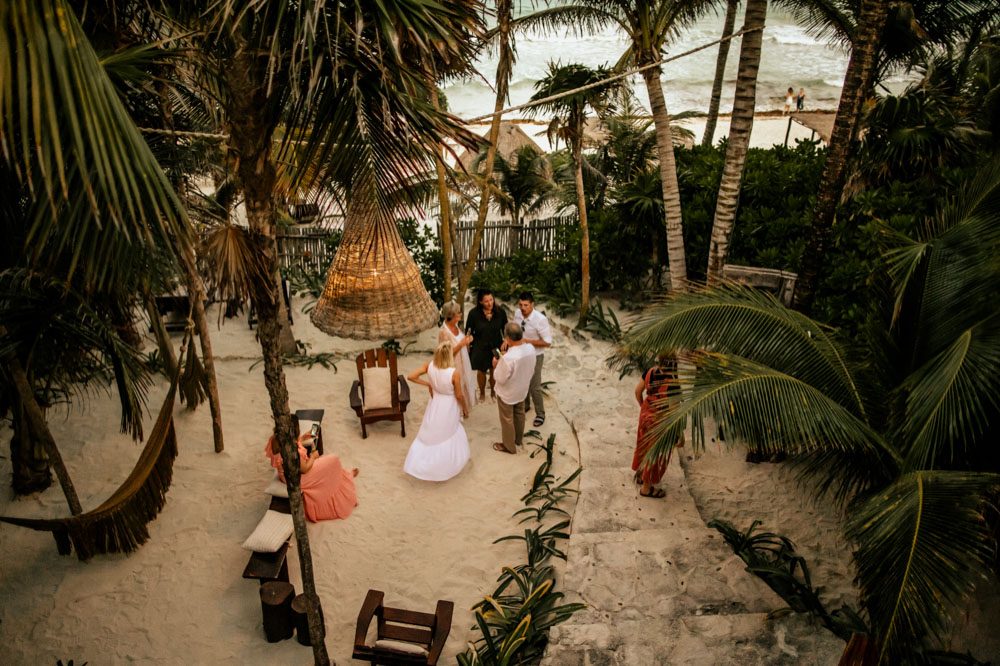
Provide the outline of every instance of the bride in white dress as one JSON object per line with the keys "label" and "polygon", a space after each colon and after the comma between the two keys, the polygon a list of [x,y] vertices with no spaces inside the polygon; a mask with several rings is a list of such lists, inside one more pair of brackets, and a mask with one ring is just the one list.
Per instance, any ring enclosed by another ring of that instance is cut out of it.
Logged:
{"label": "bride in white dress", "polygon": [[[451,343],[445,342],[436,347],[433,359],[409,375],[409,381],[430,387],[432,397],[426,408],[420,429],[410,448],[404,464],[404,470],[407,474],[426,481],[445,481],[457,475],[464,467],[470,456],[468,439],[460,418],[468,416],[467,403],[463,394],[458,374],[454,366],[454,356]],[[421,378],[426,373],[427,381]]]}
{"label": "bride in white dress", "polygon": [[451,342],[454,351],[456,372],[460,377],[460,381],[467,408],[471,410],[475,403],[475,387],[476,381],[475,374],[472,368],[469,353],[469,346],[473,340],[473,336],[465,334],[461,328],[462,313],[457,303],[451,301],[443,305],[441,312],[444,322],[439,330],[438,343]]}

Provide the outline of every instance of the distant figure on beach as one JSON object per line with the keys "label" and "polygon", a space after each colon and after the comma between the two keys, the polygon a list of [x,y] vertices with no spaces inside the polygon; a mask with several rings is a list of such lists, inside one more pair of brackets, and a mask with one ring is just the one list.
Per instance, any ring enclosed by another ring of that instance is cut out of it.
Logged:
{"label": "distant figure on beach", "polygon": [[519,308],[514,317],[514,322],[522,326],[524,342],[535,348],[535,364],[534,373],[530,384],[528,396],[525,401],[525,411],[530,410],[533,401],[535,413],[533,424],[534,428],[544,425],[545,413],[542,385],[542,369],[544,361],[545,349],[552,345],[552,337],[549,323],[545,315],[534,308],[534,300],[532,292],[524,291],[519,294]]}
{"label": "distant figure on beach", "polygon": [[534,346],[524,343],[522,327],[512,321],[504,327],[506,353],[501,354],[497,349],[493,362],[502,441],[492,444],[495,451],[511,454],[515,454],[518,446],[523,444],[525,413],[525,402],[536,366]]}
{"label": "distant figure on beach", "polygon": [[438,338],[438,343],[447,342],[451,344],[454,352],[456,373],[459,375],[466,406],[470,412],[475,402],[475,377],[470,358],[469,348],[475,337],[465,333],[461,327],[461,310],[457,302],[451,301],[443,305],[441,312],[444,321],[439,331]]}
{"label": "distant figure on beach", "polygon": [[492,357],[492,350],[500,347],[503,342],[503,332],[507,319],[506,313],[496,305],[491,290],[483,288],[477,291],[477,305],[468,314],[465,333],[474,337],[469,350],[472,369],[477,371],[477,380],[479,392],[479,401],[485,401],[485,390],[488,373],[491,393],[491,397],[495,397]]}
{"label": "distant figure on beach", "polygon": [[[299,436],[297,444],[300,460],[300,480],[306,517],[313,522],[336,519],[346,519],[357,505],[357,498],[354,480],[359,471],[356,467],[350,471],[345,470],[338,456],[330,454],[320,456],[318,451],[314,448],[311,434],[307,432]],[[277,471],[279,479],[284,482],[283,460],[280,454],[276,436],[272,435],[266,447],[266,452],[271,464]]]}
{"label": "distant figure on beach", "polygon": [[787,94],[782,115],[789,115],[791,112],[795,103],[794,89],[792,87],[788,87]]}
{"label": "distant figure on beach", "polygon": [[800,112],[804,110],[804,106],[805,100],[806,95],[803,88],[800,89],[796,98],[796,110]]}
{"label": "distant figure on beach", "polygon": [[[657,358],[657,364],[646,373],[635,388],[635,396],[640,406],[637,442],[632,464],[635,482],[640,486],[640,495],[645,497],[660,498],[665,497],[665,491],[656,486],[662,478],[669,462],[672,448],[665,459],[654,464],[647,464],[644,459],[655,440],[655,426],[670,404],[668,392],[677,382],[677,361],[674,353],[661,353]],[[682,433],[674,447],[684,446],[684,438]]]}
{"label": "distant figure on beach", "polygon": [[[460,473],[471,456],[467,436],[460,420],[468,416],[468,410],[459,376],[455,367],[455,356],[451,342],[442,342],[436,349],[431,360],[409,375],[408,381],[430,387],[431,398],[426,408],[419,432],[411,444],[403,469],[408,474],[419,479],[429,481],[445,481]],[[428,380],[420,379],[426,373]]]}

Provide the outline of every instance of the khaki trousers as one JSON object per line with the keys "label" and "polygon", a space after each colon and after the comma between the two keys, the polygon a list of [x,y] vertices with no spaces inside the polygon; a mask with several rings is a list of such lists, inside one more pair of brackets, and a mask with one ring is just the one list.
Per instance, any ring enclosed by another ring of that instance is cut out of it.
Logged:
{"label": "khaki trousers", "polygon": [[508,404],[498,397],[497,402],[501,426],[502,444],[507,451],[515,454],[517,446],[521,445],[525,426],[525,411],[523,402],[513,405]]}
{"label": "khaki trousers", "polygon": [[532,378],[529,387],[528,395],[523,403],[526,411],[531,408],[533,403],[536,416],[544,419],[545,413],[542,386],[542,370],[544,359],[544,354],[536,355],[536,361]]}

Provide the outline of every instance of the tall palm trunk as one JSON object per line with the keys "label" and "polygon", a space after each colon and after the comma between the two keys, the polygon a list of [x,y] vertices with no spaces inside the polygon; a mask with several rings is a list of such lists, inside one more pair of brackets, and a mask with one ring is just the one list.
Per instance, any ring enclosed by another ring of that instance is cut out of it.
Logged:
{"label": "tall palm trunk", "polygon": [[[218,453],[224,450],[221,409],[218,387],[208,323],[204,308],[205,292],[202,280],[198,273],[194,249],[188,244],[178,244],[176,251],[183,273],[189,299],[192,306],[192,314],[201,348],[213,427],[214,451]],[[174,120],[171,106],[169,102],[167,85],[163,82],[157,82],[158,99],[165,126],[169,130],[174,130]],[[179,176],[170,179],[181,201],[186,201],[183,178]],[[177,164],[177,136],[171,133],[169,144]]]}
{"label": "tall palm trunk", "polygon": [[[646,69],[642,72],[650,101],[657,142],[665,220],[667,247],[667,256],[671,281],[671,290],[679,292],[687,290],[687,274],[682,222],[682,213],[670,125],[670,121],[660,80],[660,67]],[[653,268],[659,276],[659,265]]]}
{"label": "tall palm trunk", "polygon": [[324,640],[325,632],[321,616],[320,600],[316,592],[301,486],[297,436],[291,414],[280,349],[280,318],[286,316],[283,299],[273,278],[278,268],[278,260],[275,223],[276,211],[274,196],[276,172],[271,155],[271,145],[276,119],[267,98],[268,83],[266,59],[253,52],[239,55],[227,70],[229,89],[241,93],[232,95],[229,116],[232,146],[240,157],[236,175],[244,195],[248,222],[258,238],[263,270],[252,277],[251,296],[258,315],[258,336],[263,354],[265,383],[269,395],[276,436],[283,460],[305,595],[310,599],[308,614],[309,635],[316,664],[330,664]]}
{"label": "tall palm trunk", "polygon": [[[443,143],[441,147],[441,155],[435,150],[435,162],[438,190],[439,205],[441,218],[440,241],[444,261],[443,272],[443,278],[444,302],[448,303],[451,299],[452,266],[451,229],[452,223],[446,173],[446,168],[443,156],[445,149]],[[440,111],[439,97],[437,87],[433,80],[428,80],[431,100],[435,110]]]}
{"label": "tall palm trunk", "polygon": [[740,54],[738,79],[724,166],[717,202],[711,239],[706,279],[711,283],[720,277],[727,253],[738,204],[742,178],[754,117],[757,78],[760,61],[762,36],[766,16],[767,0],[747,0],[744,29],[754,31],[743,35]]}
{"label": "tall palm trunk", "polygon": [[143,292],[143,303],[149,317],[151,326],[155,336],[166,375],[172,378],[177,364],[177,358],[173,346],[153,297],[147,290]]}
{"label": "tall palm trunk", "polygon": [[823,265],[825,247],[829,237],[836,208],[842,193],[850,149],[861,106],[868,91],[866,84],[871,75],[880,36],[887,17],[887,3],[877,0],[862,0],[857,31],[853,41],[851,54],[814,208],[812,224],[800,263],[793,303],[795,309],[808,313],[811,308]]}
{"label": "tall palm trunk", "polygon": [[[707,147],[712,146],[718,118],[724,74],[729,51],[732,40],[727,39],[720,43],[712,92],[705,130],[702,141],[702,145]],[[723,39],[730,36],[733,32],[736,14],[739,4],[739,0],[728,0],[722,36]]]}
{"label": "tall palm trunk", "polygon": [[464,306],[465,295],[473,273],[481,244],[488,212],[490,190],[501,121],[501,111],[507,98],[509,79],[513,62],[513,54],[510,44],[510,24],[512,17],[512,0],[497,0],[496,14],[498,23],[499,57],[497,69],[495,106],[489,136],[489,144],[486,157],[482,164],[483,183],[475,231],[465,266],[460,278],[458,299],[460,306]]}
{"label": "tall palm trunk", "polygon": [[582,328],[586,325],[589,308],[590,282],[589,247],[589,232],[582,167],[583,118],[581,113],[581,117],[573,121],[572,158],[573,162],[579,222],[581,230],[581,280],[582,284],[581,305],[578,326]]}
{"label": "tall palm trunk", "polygon": [[[30,438],[41,442],[59,481],[72,514],[77,515],[82,514],[82,507],[67,469],[48,426],[43,412],[35,397],[34,392],[23,366],[18,358],[12,353],[6,353],[3,359],[21,404],[28,427]],[[5,337],[7,332],[4,326],[0,325],[0,337]]]}

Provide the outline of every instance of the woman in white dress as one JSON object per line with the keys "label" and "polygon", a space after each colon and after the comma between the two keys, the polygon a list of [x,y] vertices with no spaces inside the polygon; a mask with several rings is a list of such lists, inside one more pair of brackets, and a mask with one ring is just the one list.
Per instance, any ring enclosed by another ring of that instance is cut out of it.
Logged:
{"label": "woman in white dress", "polygon": [[450,301],[443,306],[441,312],[444,322],[439,330],[438,343],[448,342],[452,344],[455,361],[456,373],[460,376],[461,391],[465,398],[465,403],[469,411],[475,404],[475,390],[476,378],[472,368],[469,353],[469,347],[474,337],[463,332],[461,328],[461,311],[457,303]]}
{"label": "woman in white dress", "polygon": [[[467,405],[454,364],[454,355],[451,344],[446,342],[436,348],[433,359],[409,375],[409,381],[428,386],[431,393],[431,399],[427,405],[420,429],[410,448],[404,464],[404,470],[407,474],[426,481],[445,481],[457,475],[464,467],[470,456],[468,439],[460,418],[468,416]],[[426,373],[427,380],[421,378]]]}

